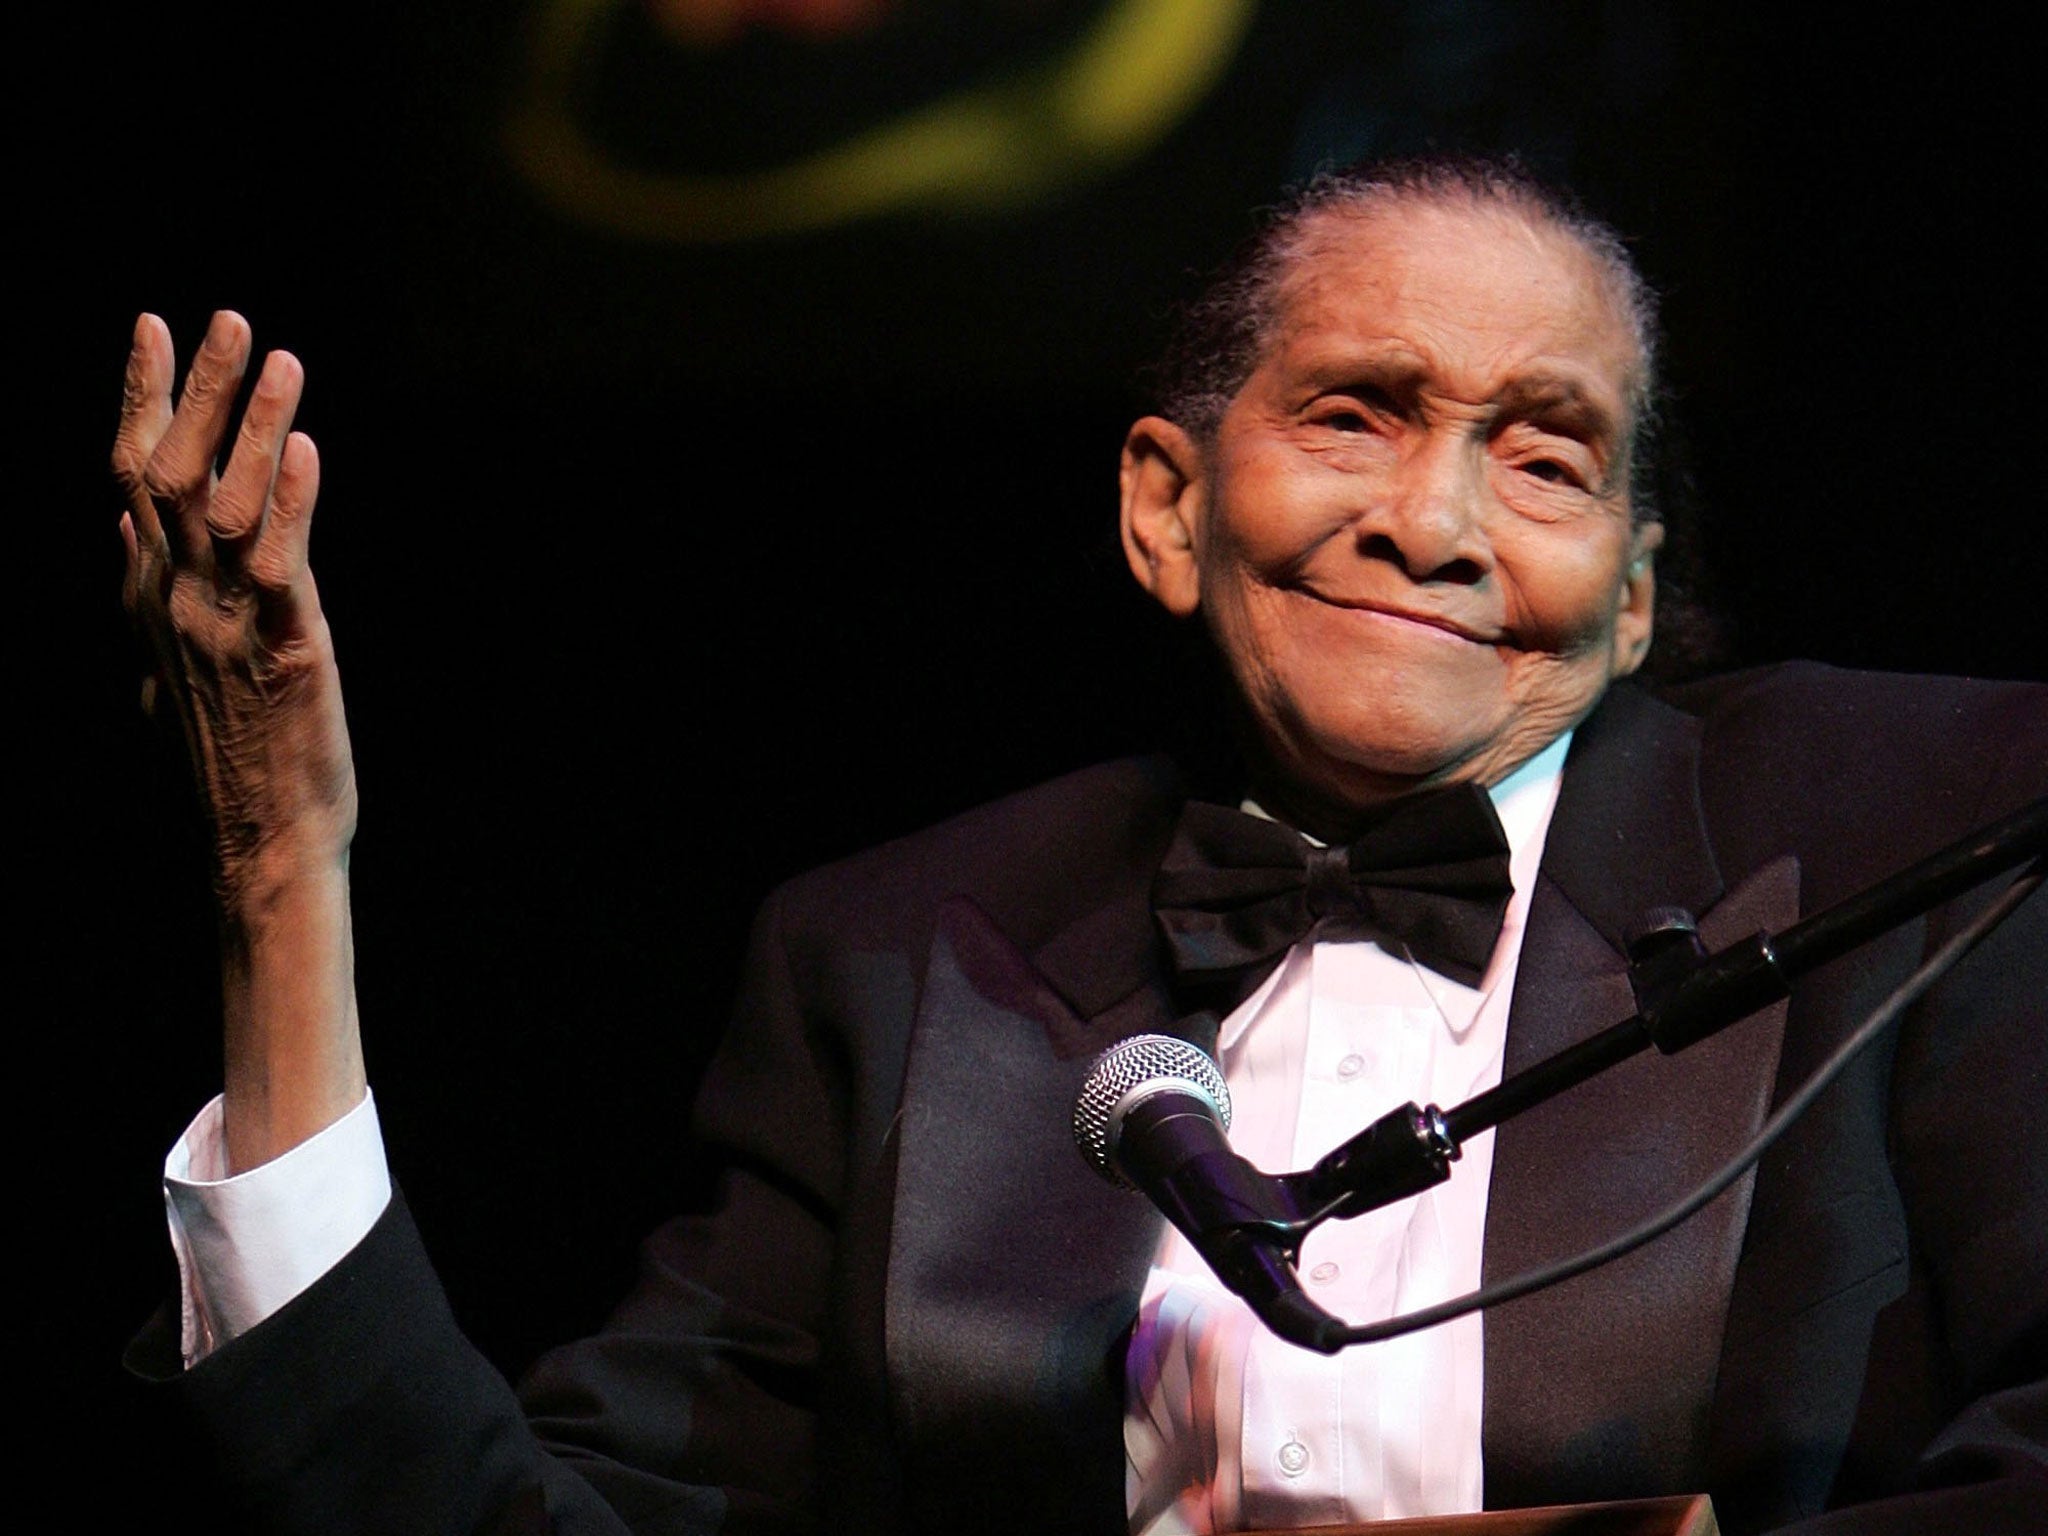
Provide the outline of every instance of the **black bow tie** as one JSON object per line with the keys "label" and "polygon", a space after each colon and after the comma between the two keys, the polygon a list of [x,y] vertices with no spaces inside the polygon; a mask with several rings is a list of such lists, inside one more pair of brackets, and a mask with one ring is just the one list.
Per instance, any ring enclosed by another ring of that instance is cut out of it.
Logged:
{"label": "black bow tie", "polygon": [[1328,938],[1369,938],[1470,986],[1478,985],[1496,943],[1512,889],[1508,842],[1486,791],[1468,783],[1389,802],[1349,847],[1319,848],[1286,826],[1216,805],[1188,802],[1153,887],[1154,909],[1183,981],[1197,985],[1261,979],[1292,945],[1313,932]]}

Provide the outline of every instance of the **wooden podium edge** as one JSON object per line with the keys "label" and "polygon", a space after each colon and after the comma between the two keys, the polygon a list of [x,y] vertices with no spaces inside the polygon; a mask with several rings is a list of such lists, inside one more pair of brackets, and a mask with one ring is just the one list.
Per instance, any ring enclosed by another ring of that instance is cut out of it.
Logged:
{"label": "wooden podium edge", "polygon": [[1593,1504],[1561,1505],[1446,1516],[1427,1516],[1361,1524],[1327,1525],[1294,1530],[1251,1532],[1245,1536],[1721,1536],[1710,1498],[1705,1493]]}

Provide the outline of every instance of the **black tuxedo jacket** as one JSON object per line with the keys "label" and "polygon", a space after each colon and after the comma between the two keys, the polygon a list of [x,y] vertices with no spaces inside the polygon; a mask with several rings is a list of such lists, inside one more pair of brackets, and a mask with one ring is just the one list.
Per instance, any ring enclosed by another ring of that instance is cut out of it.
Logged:
{"label": "black tuxedo jacket", "polygon": [[[1082,1166],[1066,1131],[1074,1095],[1096,1050],[1138,1030],[1193,1032],[1169,992],[1146,896],[1185,792],[1165,762],[1097,767],[790,883],[758,919],[735,1025],[704,1086],[699,1125],[727,1162],[719,1209],[655,1233],[638,1287],[598,1336],[544,1358],[516,1399],[450,1320],[400,1200],[350,1258],[281,1313],[180,1379],[250,1508],[290,1529],[698,1530],[821,1525],[834,1530],[1121,1531],[1121,1359],[1160,1221]],[[1731,1532],[1824,1515],[1814,1530],[2038,1530],[2048,1514],[2048,1116],[2048,899],[2036,897],[1817,1104],[1755,1172],[1670,1236],[1601,1271],[1487,1314],[1484,1449],[1489,1507],[1710,1489]],[[1693,908],[1711,945],[1791,924],[2048,789],[2048,690],[1789,667],[1720,680],[1667,704],[1618,688],[1578,730],[1542,862],[1511,1013],[1507,1072],[1632,1013],[1622,944],[1650,906]],[[1715,1169],[1980,897],[1967,898],[1813,975],[1792,1000],[1676,1057],[1642,1056],[1499,1131],[1484,1245],[1489,1280],[1609,1237]]]}

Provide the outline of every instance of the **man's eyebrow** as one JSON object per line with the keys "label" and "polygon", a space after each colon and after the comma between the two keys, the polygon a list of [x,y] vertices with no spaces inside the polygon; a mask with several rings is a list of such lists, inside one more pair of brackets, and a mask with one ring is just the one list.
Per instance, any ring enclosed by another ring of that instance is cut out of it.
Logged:
{"label": "man's eyebrow", "polygon": [[1433,373],[1427,361],[1406,349],[1382,352],[1359,352],[1347,350],[1315,358],[1302,371],[1303,382],[1311,391],[1344,390],[1363,388],[1379,391],[1396,400],[1410,400],[1426,386]]}
{"label": "man's eyebrow", "polygon": [[1622,422],[1613,405],[1589,389],[1584,382],[1567,374],[1545,372],[1523,375],[1510,382],[1498,398],[1504,412],[1608,447],[1619,443],[1623,434]]}

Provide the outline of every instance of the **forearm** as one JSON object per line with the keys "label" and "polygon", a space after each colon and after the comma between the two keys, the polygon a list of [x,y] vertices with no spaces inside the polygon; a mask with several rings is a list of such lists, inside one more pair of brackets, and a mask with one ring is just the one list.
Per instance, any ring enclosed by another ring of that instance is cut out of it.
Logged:
{"label": "forearm", "polygon": [[302,862],[253,883],[222,903],[221,944],[225,1039],[224,1130],[229,1174],[241,1173],[267,1162],[331,1125],[361,1101],[366,1085],[355,995],[347,861],[346,856]]}

